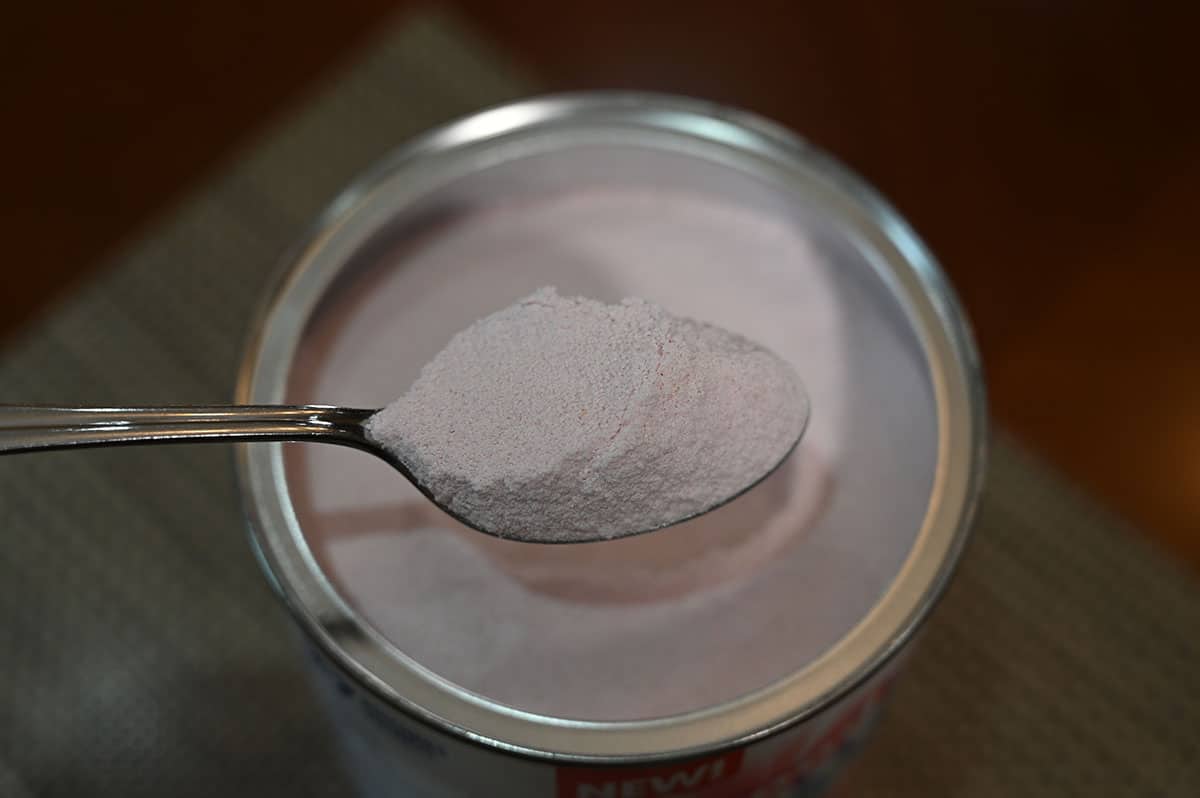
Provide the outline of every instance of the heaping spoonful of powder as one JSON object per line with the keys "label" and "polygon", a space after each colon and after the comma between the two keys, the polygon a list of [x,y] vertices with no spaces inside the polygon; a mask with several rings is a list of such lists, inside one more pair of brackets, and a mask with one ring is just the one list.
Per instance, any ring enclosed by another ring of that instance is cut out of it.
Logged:
{"label": "heaping spoonful of powder", "polygon": [[718,327],[674,316],[648,301],[630,298],[616,305],[559,296],[554,288],[545,288],[459,332],[422,372],[406,394],[367,420],[367,435],[400,462],[439,505],[469,525],[500,536],[545,543],[577,542],[626,536],[677,523],[717,507],[756,484],[786,459],[805,431],[809,410],[806,392],[791,366],[764,348]]}

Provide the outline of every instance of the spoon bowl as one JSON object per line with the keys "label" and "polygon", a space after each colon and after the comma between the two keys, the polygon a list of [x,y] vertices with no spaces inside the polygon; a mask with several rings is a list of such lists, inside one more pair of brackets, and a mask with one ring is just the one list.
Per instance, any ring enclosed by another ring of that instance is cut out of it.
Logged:
{"label": "spoon bowl", "polygon": [[[366,423],[378,410],[319,405],[277,406],[179,406],[102,408],[17,405],[1,405],[0,410],[0,455],[103,446],[200,442],[309,442],[334,444],[365,451],[389,463],[441,510],[471,529],[505,539],[541,543],[589,542],[589,540],[551,541],[517,534],[500,535],[441,502],[430,488],[415,477],[410,466],[368,435]],[[682,523],[724,505],[754,487],[787,460],[803,436],[807,423],[807,413],[799,433],[778,462],[743,488],[698,511],[666,522],[595,537],[590,540],[605,540],[645,533]]]}

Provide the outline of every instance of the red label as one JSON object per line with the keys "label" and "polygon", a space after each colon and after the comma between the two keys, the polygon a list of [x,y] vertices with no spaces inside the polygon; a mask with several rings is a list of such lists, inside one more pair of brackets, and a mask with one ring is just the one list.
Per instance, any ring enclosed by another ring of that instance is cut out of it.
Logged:
{"label": "red label", "polygon": [[775,783],[784,784],[792,783],[837,763],[838,759],[848,742],[861,735],[864,727],[874,711],[881,705],[891,687],[895,675],[888,675],[839,715],[829,727],[815,741],[804,735],[781,751],[764,767],[759,784]]}
{"label": "red label", "polygon": [[557,798],[644,798],[700,796],[715,786],[729,782],[738,772],[742,763],[743,752],[739,750],[713,757],[653,767],[633,768],[560,768],[557,772]]}

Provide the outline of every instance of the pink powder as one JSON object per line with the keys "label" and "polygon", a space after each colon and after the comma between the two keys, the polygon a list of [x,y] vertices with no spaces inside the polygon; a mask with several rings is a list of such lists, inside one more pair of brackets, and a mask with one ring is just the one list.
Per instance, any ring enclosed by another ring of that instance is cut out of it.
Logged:
{"label": "pink powder", "polygon": [[655,304],[632,298],[615,305],[558,295],[554,288],[544,288],[460,332],[423,370],[409,391],[370,420],[367,432],[404,462],[441,503],[472,525],[503,536],[543,542],[577,542],[614,537],[660,527],[703,512],[749,488],[780,463],[803,431],[808,402],[792,367],[765,349],[718,327],[672,316]]}
{"label": "pink powder", "polygon": [[[375,457],[336,447],[299,446],[286,448],[289,485],[296,511],[314,553],[347,600],[404,654],[448,681],[522,710],[601,721],[654,717],[706,707],[763,687],[817,659],[861,619],[896,573],[924,513],[930,469],[918,459],[936,438],[934,417],[908,411],[928,404],[926,378],[886,329],[865,329],[861,340],[882,348],[866,362],[855,353],[839,263],[830,263],[809,237],[805,220],[782,212],[777,217],[691,193],[617,188],[565,193],[473,214],[429,239],[397,251],[321,311],[300,349],[288,400],[382,407],[409,388],[454,335],[474,321],[547,285],[610,302],[635,295],[759,342],[801,373],[814,410],[802,444],[784,466],[744,496],[708,515],[649,535],[577,546],[541,546],[503,540],[462,529]],[[864,391],[850,387],[857,368],[883,375],[888,391],[878,405],[897,416],[861,455],[863,417],[851,415]]]}

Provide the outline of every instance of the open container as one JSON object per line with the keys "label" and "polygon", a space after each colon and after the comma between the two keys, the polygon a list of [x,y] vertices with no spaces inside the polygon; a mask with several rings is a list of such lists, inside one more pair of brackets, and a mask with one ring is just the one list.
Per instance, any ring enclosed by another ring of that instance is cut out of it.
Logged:
{"label": "open container", "polygon": [[539,98],[495,108],[440,128],[397,150],[338,197],[293,253],[247,352],[237,401],[252,404],[314,402],[372,407],[397,397],[454,332],[546,284],[610,302],[633,294],[746,335],[793,362],[806,382],[814,408],[808,434],[787,468],[718,512],[669,530],[626,541],[550,547],[499,541],[456,528],[381,461],[348,449],[257,444],[239,447],[238,468],[255,545],[273,585],[302,628],[355,773],[367,794],[603,798],[636,795],[720,796],[805,794],[820,789],[865,735],[901,653],[943,589],[964,546],[982,478],[986,412],[975,350],[961,313],[932,257],[903,220],[860,180],[789,133],[749,114],[675,97],[599,93]]}

